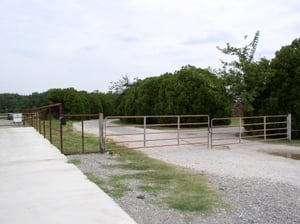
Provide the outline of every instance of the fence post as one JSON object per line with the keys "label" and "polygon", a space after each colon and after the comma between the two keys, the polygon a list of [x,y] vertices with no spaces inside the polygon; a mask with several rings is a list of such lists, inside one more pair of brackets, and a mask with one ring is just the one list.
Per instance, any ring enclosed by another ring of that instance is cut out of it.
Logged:
{"label": "fence post", "polygon": [[81,133],[82,137],[81,135],[82,139],[82,153],[85,153],[85,149],[84,138],[84,121],[82,116],[81,119]]}
{"label": "fence post", "polygon": [[52,138],[52,119],[51,108],[49,108],[48,118],[49,120],[49,129],[50,141],[51,145],[53,143]]}
{"label": "fence post", "polygon": [[240,116],[239,121],[239,143],[241,143],[242,133],[242,119]]}
{"label": "fence post", "polygon": [[179,146],[180,142],[180,116],[177,116],[177,143]]}
{"label": "fence post", "polygon": [[38,129],[40,134],[42,134],[41,120],[41,116],[39,111],[38,114],[38,126],[39,128]]}
{"label": "fence post", "polygon": [[214,148],[213,147],[213,118],[210,122],[210,118],[208,118],[209,120],[208,119],[208,124],[210,124],[209,131],[210,139],[209,146],[210,144],[210,149]]}
{"label": "fence post", "polygon": [[39,127],[39,121],[38,116],[38,112],[35,112],[35,115],[34,126],[37,131],[40,132]]}
{"label": "fence post", "polygon": [[[44,136],[44,138],[46,138],[46,121],[44,116],[44,119],[43,119],[43,136]],[[45,116],[45,115],[44,115]]]}
{"label": "fence post", "polygon": [[144,116],[144,147],[146,147],[146,116]]}
{"label": "fence post", "polygon": [[210,118],[207,114],[207,129],[208,127],[207,132],[207,145],[208,143],[207,148],[210,149],[211,149],[211,135],[210,130],[211,132],[210,127]]}
{"label": "fence post", "polygon": [[105,142],[103,130],[104,123],[103,120],[104,120],[103,117],[103,113],[100,113],[99,116],[99,147],[100,153],[104,153],[105,151]]}
{"label": "fence post", "polygon": [[288,141],[291,141],[291,137],[292,139],[291,134],[291,114],[288,114],[287,119],[287,135]]}
{"label": "fence post", "polygon": [[266,116],[264,116],[263,119],[264,119],[263,124],[264,122],[264,141],[266,141]]}
{"label": "fence post", "polygon": [[61,123],[60,126],[60,147],[61,153],[64,153],[63,144],[63,127]]}

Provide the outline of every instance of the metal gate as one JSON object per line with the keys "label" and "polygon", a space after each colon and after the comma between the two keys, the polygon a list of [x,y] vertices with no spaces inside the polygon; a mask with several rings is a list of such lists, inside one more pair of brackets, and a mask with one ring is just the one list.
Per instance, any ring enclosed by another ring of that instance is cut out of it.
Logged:
{"label": "metal gate", "polygon": [[291,114],[288,115],[257,116],[247,117],[214,118],[210,120],[209,115],[173,115],[151,116],[109,116],[104,119],[104,144],[106,149],[108,143],[113,143],[121,147],[137,148],[170,146],[181,145],[204,145],[211,149],[215,146],[235,144],[245,143],[255,141],[270,141],[286,139],[291,141]]}
{"label": "metal gate", "polygon": [[163,115],[161,116],[109,116],[104,119],[104,132],[105,146],[109,143],[114,143],[119,146],[126,146],[130,148],[159,147],[167,146],[199,144],[209,146],[209,115]]}
{"label": "metal gate", "polygon": [[291,141],[291,114],[288,115],[280,115],[262,116],[242,117],[220,118],[215,118],[211,120],[211,135],[210,133],[211,141],[211,147],[215,146],[235,144],[244,143],[250,142],[250,140],[261,141],[269,141],[280,140],[285,139]]}

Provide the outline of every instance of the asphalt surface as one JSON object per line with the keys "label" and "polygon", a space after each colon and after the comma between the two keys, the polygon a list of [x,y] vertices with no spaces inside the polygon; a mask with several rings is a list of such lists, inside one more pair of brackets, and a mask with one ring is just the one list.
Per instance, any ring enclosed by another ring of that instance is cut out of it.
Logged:
{"label": "asphalt surface", "polygon": [[19,223],[42,224],[69,224],[95,223],[116,224],[133,224],[136,222],[130,217],[105,193],[93,183],[86,178],[77,167],[72,164],[68,163],[66,157],[59,152],[59,150],[52,145],[32,128],[24,127],[0,127],[0,224],[15,224]]}

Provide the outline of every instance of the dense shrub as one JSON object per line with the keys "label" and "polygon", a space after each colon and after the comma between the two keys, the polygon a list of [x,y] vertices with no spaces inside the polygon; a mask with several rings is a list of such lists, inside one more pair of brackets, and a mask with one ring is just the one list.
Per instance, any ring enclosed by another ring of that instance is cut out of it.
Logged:
{"label": "dense shrub", "polygon": [[[164,74],[158,77],[153,77],[138,81],[127,90],[118,109],[120,115],[178,115],[185,114],[189,115],[198,114],[208,114],[211,118],[216,117],[228,117],[231,113],[231,104],[229,98],[225,96],[225,90],[217,76],[209,71],[191,66],[185,66],[173,74],[169,73]],[[159,122],[155,118],[151,122]]]}

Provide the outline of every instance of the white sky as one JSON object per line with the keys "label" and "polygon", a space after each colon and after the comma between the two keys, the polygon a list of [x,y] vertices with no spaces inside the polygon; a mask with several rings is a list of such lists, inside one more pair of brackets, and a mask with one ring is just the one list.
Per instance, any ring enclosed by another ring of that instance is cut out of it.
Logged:
{"label": "white sky", "polygon": [[281,46],[288,45],[295,39],[300,37],[300,0],[294,0],[145,0],[21,0],[0,0],[0,93],[9,93],[30,94],[34,92],[44,92],[51,88],[62,88],[73,87],[79,90],[107,92],[111,82],[119,80],[123,75],[127,75],[132,79],[136,77],[143,79],[150,76],[158,76],[166,72],[173,72],[188,64],[203,68],[211,67],[216,68],[221,67],[220,59],[226,57],[217,50],[216,46],[224,47],[227,42],[235,46],[243,46],[245,42],[243,36],[248,35],[248,41],[252,40],[256,31],[260,30],[260,39],[256,54],[257,57],[273,58],[275,51],[280,50]]}

